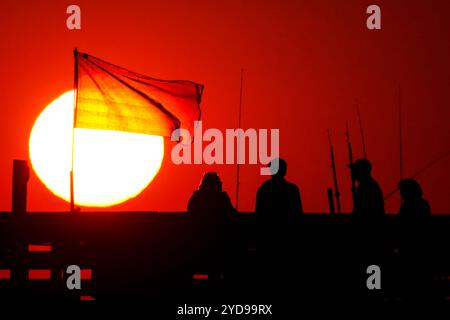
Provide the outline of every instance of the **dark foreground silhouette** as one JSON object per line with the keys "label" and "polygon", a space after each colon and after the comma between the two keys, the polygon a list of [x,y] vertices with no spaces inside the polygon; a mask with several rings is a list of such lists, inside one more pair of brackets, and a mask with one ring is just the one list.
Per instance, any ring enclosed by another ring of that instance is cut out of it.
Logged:
{"label": "dark foreground silhouette", "polygon": [[[211,284],[209,279],[199,278],[194,275],[208,275],[210,264],[195,258],[199,250],[199,240],[192,231],[197,229],[192,215],[184,213],[85,213],[76,216],[57,213],[35,213],[21,218],[9,213],[0,213],[0,257],[0,269],[12,269],[11,280],[0,280],[0,295],[6,299],[50,299],[79,300],[81,295],[93,295],[97,300],[154,299],[167,297],[172,301],[182,301],[197,297],[220,300],[222,296],[241,301],[250,299],[258,304],[289,299],[320,302],[339,301],[349,302],[378,300],[390,302],[405,301],[404,283],[415,287],[419,256],[416,251],[402,259],[402,224],[398,215],[387,215],[384,224],[373,230],[383,234],[379,243],[383,253],[381,262],[367,245],[370,241],[368,227],[364,227],[350,215],[303,214],[297,220],[289,243],[280,244],[278,258],[262,254],[257,244],[257,222],[253,213],[239,213],[230,229],[230,240],[224,246],[232,255],[226,262],[228,268],[219,284]],[[450,216],[432,216],[428,226],[419,235],[419,239],[427,239],[426,260],[431,277],[428,296],[435,301],[444,301],[450,294],[448,278],[450,274]],[[67,290],[62,270],[73,264],[92,270],[92,280],[82,280],[82,291]],[[367,266],[375,263],[381,267],[381,291],[369,291],[366,286]],[[27,269],[51,269],[52,280],[27,280]],[[27,245],[41,243],[52,244],[52,252],[27,252]],[[400,276],[409,273],[404,282]],[[404,267],[399,261],[405,261]]]}
{"label": "dark foreground silhouette", "polygon": [[[399,186],[402,202],[398,215],[384,215],[381,189],[371,176],[366,163],[352,169],[359,186],[354,214],[343,215],[313,214],[303,213],[299,187],[286,181],[287,165],[280,159],[280,170],[261,185],[257,193],[256,213],[236,213],[216,173],[206,173],[199,187],[192,195],[188,204],[188,213],[93,213],[71,214],[45,213],[0,213],[0,295],[3,300],[44,299],[79,300],[83,297],[92,297],[99,300],[137,300],[144,299],[148,302],[164,298],[177,303],[193,301],[224,303],[232,300],[236,303],[283,304],[283,309],[298,312],[298,304],[339,302],[353,305],[360,302],[381,303],[398,303],[422,301],[447,302],[450,295],[450,216],[430,216],[430,205],[423,199],[421,187],[415,180],[407,179],[400,182]],[[74,264],[91,271],[92,278],[82,279],[82,290],[67,290],[65,268]],[[367,270],[373,264],[381,269],[381,290],[370,290],[367,286]],[[29,272],[34,270],[49,270],[51,276],[46,280],[28,280]],[[33,252],[28,245],[43,245],[51,249],[45,252]]]}

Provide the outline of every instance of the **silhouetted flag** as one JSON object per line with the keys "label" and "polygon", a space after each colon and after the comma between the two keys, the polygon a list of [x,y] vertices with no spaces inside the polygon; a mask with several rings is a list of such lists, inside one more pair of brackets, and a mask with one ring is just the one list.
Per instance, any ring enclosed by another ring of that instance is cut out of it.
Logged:
{"label": "silhouetted flag", "polygon": [[193,122],[199,119],[201,114],[200,103],[204,86],[190,81],[179,80],[165,81],[138,74],[89,55],[75,51],[77,91],[77,108],[75,122],[75,128],[111,130],[164,136],[169,138],[174,130],[181,127],[187,129],[193,134]]}

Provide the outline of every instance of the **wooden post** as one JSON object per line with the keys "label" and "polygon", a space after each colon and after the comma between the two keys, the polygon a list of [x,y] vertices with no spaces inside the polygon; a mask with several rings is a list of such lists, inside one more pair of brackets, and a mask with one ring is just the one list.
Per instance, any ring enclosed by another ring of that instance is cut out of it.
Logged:
{"label": "wooden post", "polygon": [[29,171],[28,162],[25,160],[13,160],[13,168],[12,191],[12,212],[16,214],[23,214],[27,212],[27,185],[29,178]]}

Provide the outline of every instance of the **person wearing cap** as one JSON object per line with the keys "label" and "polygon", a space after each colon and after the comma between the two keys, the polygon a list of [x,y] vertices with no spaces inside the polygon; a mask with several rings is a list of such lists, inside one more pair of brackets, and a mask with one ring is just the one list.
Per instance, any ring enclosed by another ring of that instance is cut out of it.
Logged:
{"label": "person wearing cap", "polygon": [[383,192],[377,181],[371,176],[371,163],[366,159],[359,159],[350,165],[351,173],[354,179],[358,184],[357,188],[354,195],[354,203],[353,214],[365,220],[377,220],[383,217],[385,213]]}

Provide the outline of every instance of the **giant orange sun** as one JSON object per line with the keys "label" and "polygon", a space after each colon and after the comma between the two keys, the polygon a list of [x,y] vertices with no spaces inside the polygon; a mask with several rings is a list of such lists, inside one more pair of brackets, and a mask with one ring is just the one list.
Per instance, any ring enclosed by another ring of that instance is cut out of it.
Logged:
{"label": "giant orange sun", "polygon": [[[76,205],[95,207],[105,207],[121,203],[136,196],[145,189],[159,171],[164,153],[163,137],[123,132],[103,130],[82,129],[76,128],[74,139],[74,196]],[[70,201],[70,173],[72,162],[72,135],[74,90],[63,94],[48,105],[38,117],[31,132],[29,143],[29,153],[32,166],[38,177],[52,193],[66,201]]]}

